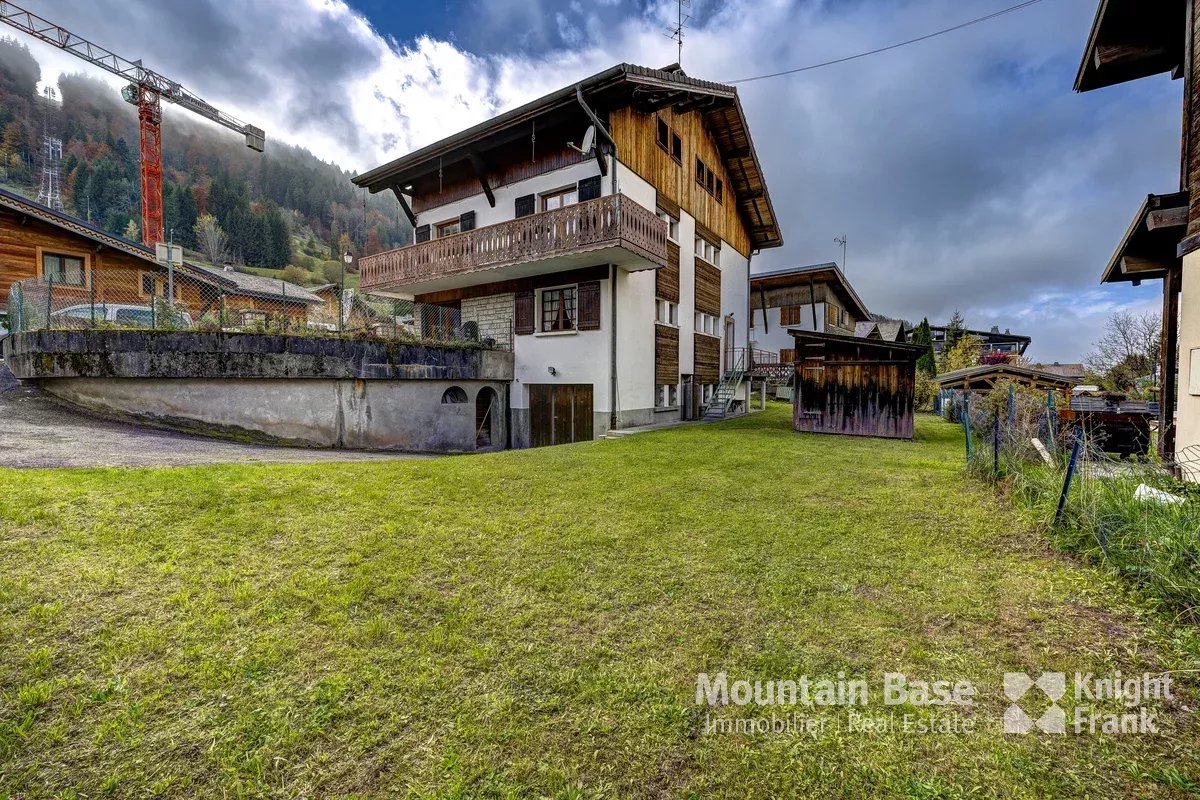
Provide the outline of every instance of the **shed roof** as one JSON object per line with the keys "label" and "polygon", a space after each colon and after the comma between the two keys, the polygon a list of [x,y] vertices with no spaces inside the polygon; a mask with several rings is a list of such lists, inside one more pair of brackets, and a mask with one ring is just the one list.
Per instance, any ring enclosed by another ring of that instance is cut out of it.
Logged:
{"label": "shed roof", "polygon": [[1188,0],[1100,0],[1073,88],[1079,92],[1089,91],[1165,72],[1177,73],[1183,62]]}
{"label": "shed roof", "polygon": [[798,343],[817,343],[840,344],[885,352],[902,352],[907,356],[911,354],[914,361],[929,350],[927,346],[897,341],[861,337],[856,335],[849,335],[826,332],[816,332],[795,328],[788,328],[788,332]]}
{"label": "shed roof", "polygon": [[760,163],[750,135],[749,127],[735,87],[689,77],[676,67],[657,69],[622,63],[352,178],[355,184],[376,192],[389,189],[397,191],[422,176],[477,157],[484,151],[512,141],[515,132],[522,136],[531,122],[552,113],[582,114],[575,95],[578,86],[590,104],[596,104],[602,111],[632,105],[649,111],[672,105],[699,109],[716,142],[753,247],[759,249],[781,246],[783,242]]}
{"label": "shed roof", "polygon": [[971,388],[988,388],[987,383],[1007,377],[1021,379],[1039,386],[1054,388],[1071,388],[1075,382],[1063,376],[1040,370],[1012,364],[997,364],[993,365],[980,365],[937,375],[935,381],[941,386],[949,388],[961,387],[965,383]]}

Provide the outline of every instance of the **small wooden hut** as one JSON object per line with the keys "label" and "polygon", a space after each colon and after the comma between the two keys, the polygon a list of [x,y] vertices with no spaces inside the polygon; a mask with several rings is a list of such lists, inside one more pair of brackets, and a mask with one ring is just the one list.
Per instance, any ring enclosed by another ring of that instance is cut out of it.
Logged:
{"label": "small wooden hut", "polygon": [[795,372],[798,390],[794,399],[794,427],[795,431],[907,439],[913,436],[914,395],[917,360],[928,347],[891,341],[790,329],[796,344]]}

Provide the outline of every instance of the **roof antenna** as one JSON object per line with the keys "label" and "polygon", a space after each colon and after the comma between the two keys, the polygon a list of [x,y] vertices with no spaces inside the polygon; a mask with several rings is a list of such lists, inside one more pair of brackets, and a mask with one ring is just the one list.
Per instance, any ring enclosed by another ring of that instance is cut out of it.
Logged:
{"label": "roof antenna", "polygon": [[846,254],[848,238],[847,235],[843,235],[835,238],[834,242],[841,245],[843,252],[843,259],[841,268],[844,275],[846,271]]}
{"label": "roof antenna", "polygon": [[684,6],[691,8],[691,0],[677,0],[677,20],[675,25],[668,28],[665,34],[667,38],[674,39],[677,43],[677,59],[676,64],[681,67],[682,61],[682,50],[684,38],[684,31],[691,16],[684,13]]}

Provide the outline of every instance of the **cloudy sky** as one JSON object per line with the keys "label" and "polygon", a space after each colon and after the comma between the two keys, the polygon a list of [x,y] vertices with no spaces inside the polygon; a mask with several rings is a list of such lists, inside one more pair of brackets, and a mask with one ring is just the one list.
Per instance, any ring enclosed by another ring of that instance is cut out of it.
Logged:
{"label": "cloudy sky", "polygon": [[[942,322],[958,307],[971,327],[998,326],[1033,336],[1030,356],[1041,360],[1079,361],[1111,311],[1158,307],[1161,286],[1100,288],[1097,277],[1144,195],[1177,189],[1181,87],[1166,76],[1079,96],[1070,91],[1097,0],[1044,0],[1035,6],[954,34],[848,64],[738,85],[787,243],[754,259],[755,270],[841,259],[835,236],[849,236],[847,273],[872,311]],[[447,0],[397,3],[392,0],[179,0],[22,0],[23,6],[172,77],[221,108],[352,170],[364,170],[622,60],[657,67],[675,61],[675,43],[663,35],[676,4],[654,0]],[[692,0],[682,65],[693,76],[724,82],[835,58],[928,33],[1016,3],[1011,0]],[[46,46],[30,45],[49,81],[83,64]]]}

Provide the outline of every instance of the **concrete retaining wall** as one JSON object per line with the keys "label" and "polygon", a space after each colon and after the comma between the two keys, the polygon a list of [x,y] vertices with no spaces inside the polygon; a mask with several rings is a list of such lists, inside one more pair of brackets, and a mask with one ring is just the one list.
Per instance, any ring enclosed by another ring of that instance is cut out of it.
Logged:
{"label": "concrete retaining wall", "polygon": [[[158,425],[197,432],[313,446],[441,452],[464,452],[505,447],[508,382],[514,373],[511,352],[433,347],[387,342],[251,335],[132,331],[37,331],[12,336],[4,342],[4,355],[16,377],[35,382],[59,398],[94,411],[139,419]],[[489,409],[484,437],[477,436],[479,411]]]}

